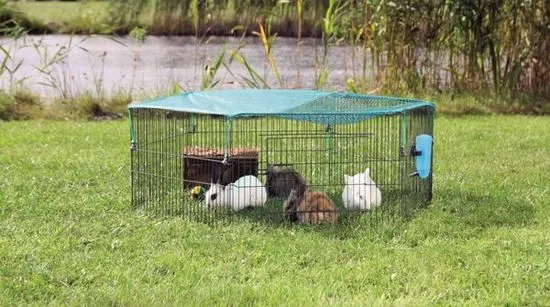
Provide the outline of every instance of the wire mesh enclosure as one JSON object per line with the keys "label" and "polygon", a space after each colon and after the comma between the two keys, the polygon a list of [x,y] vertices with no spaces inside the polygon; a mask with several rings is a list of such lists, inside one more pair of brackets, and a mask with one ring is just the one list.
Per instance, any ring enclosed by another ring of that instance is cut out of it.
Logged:
{"label": "wire mesh enclosure", "polygon": [[300,90],[221,90],[183,94],[130,105],[132,206],[157,214],[181,215],[186,218],[208,222],[238,218],[279,222],[314,223],[336,223],[358,215],[376,219],[392,218],[398,215],[406,215],[426,205],[432,197],[432,146],[434,105],[423,101],[364,95]]}

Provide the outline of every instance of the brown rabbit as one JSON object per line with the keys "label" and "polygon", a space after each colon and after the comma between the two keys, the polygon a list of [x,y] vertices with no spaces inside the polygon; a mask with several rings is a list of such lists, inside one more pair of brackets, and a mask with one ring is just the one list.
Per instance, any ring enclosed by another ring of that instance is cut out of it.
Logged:
{"label": "brown rabbit", "polygon": [[326,193],[317,191],[313,192],[309,192],[306,186],[299,185],[297,189],[293,188],[283,208],[285,213],[285,217],[292,221],[298,221],[301,223],[309,223],[314,224],[324,222],[335,222],[338,218],[338,212],[333,202]]}
{"label": "brown rabbit", "polygon": [[338,218],[338,213],[333,201],[329,198],[327,194],[323,192],[316,191],[314,192],[307,192],[304,198],[298,207],[296,212],[299,222],[304,223],[312,223],[312,224],[324,222],[335,222]]}
{"label": "brown rabbit", "polygon": [[283,205],[284,217],[288,219],[293,222],[298,220],[298,217],[296,211],[298,207],[304,199],[304,195],[308,193],[307,187],[305,184],[301,184],[292,188],[289,195],[287,199]]}

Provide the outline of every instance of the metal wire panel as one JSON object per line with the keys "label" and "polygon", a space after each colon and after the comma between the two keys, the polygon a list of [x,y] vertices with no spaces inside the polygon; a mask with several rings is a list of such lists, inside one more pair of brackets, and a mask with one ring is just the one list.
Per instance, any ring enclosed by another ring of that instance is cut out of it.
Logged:
{"label": "metal wire panel", "polygon": [[[205,206],[204,191],[209,189],[212,182],[218,182],[226,188],[220,194],[230,195],[227,191],[233,191],[230,184],[243,176],[252,175],[258,178],[260,182],[253,191],[260,191],[260,185],[264,185],[269,195],[272,182],[268,182],[266,174],[273,167],[291,167],[303,177],[310,192],[317,191],[325,193],[337,210],[339,222],[356,216],[376,221],[409,215],[430,202],[432,193],[432,175],[425,179],[409,176],[415,172],[415,163],[410,151],[418,134],[433,135],[433,108],[424,107],[400,113],[360,118],[352,114],[308,114],[308,120],[302,120],[302,114],[264,117],[254,116],[235,118],[152,109],[131,109],[132,149],[131,157],[132,179],[132,203],[134,207],[158,215],[180,215],[184,218],[208,222],[227,221],[245,219],[278,223],[286,221],[282,203],[289,197],[268,195],[265,204],[251,208],[244,208],[249,199],[236,198],[231,204],[240,202],[245,204],[234,211],[235,205],[217,206]],[[356,175],[364,171],[370,168],[370,176],[380,191],[382,198],[381,205],[370,210],[346,209],[342,197],[345,186],[344,175]],[[306,213],[317,214],[323,218],[324,210],[302,209],[297,215],[305,217]]]}

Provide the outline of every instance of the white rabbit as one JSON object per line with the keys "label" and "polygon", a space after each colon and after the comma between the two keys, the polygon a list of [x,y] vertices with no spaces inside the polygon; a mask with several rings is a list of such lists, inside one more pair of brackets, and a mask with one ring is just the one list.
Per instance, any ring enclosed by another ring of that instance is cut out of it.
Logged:
{"label": "white rabbit", "polygon": [[267,192],[265,187],[261,181],[257,177],[250,175],[239,178],[239,179],[233,183],[229,184],[225,187],[218,183],[212,183],[210,188],[205,195],[205,207],[209,208],[221,206],[228,206],[237,211],[249,207],[263,206],[267,200]]}
{"label": "white rabbit", "polygon": [[375,182],[370,177],[370,171],[368,167],[365,172],[357,174],[353,176],[344,175],[345,186],[342,195],[343,204],[348,209],[369,210],[379,206],[382,201],[381,191],[377,187]]}

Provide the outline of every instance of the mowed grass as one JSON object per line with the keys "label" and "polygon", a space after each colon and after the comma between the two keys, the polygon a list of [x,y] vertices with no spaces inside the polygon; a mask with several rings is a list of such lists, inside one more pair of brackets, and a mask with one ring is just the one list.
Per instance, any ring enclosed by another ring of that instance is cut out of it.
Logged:
{"label": "mowed grass", "polygon": [[129,149],[127,122],[67,122],[37,121],[0,123],[0,305],[28,304],[153,305],[255,304],[260,305],[351,305],[382,304],[415,305],[432,303],[470,305],[503,304],[519,305],[550,304],[550,132],[550,118],[546,117],[494,117],[436,118],[434,200],[430,206],[405,222],[383,224],[378,230],[359,225],[342,229],[277,226],[244,222],[215,227],[171,217],[154,219],[130,208]]}

